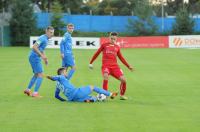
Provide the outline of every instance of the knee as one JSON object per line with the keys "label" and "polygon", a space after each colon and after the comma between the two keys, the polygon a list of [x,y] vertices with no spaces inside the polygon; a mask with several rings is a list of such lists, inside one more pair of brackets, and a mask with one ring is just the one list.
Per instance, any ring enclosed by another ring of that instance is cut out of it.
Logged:
{"label": "knee", "polygon": [[36,76],[39,77],[43,77],[43,73],[37,73]]}
{"label": "knee", "polygon": [[126,83],[126,79],[124,78],[122,78],[120,79],[121,83]]}
{"label": "knee", "polygon": [[103,76],[104,80],[108,80],[109,78],[108,74],[104,74]]}

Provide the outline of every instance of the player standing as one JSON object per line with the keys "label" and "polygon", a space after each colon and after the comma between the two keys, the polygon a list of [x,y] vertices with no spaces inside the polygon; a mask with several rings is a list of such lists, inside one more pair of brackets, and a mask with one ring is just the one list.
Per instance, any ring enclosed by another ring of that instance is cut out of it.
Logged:
{"label": "player standing", "polygon": [[62,67],[66,67],[66,68],[70,67],[71,68],[69,72],[68,73],[67,78],[70,79],[73,75],[76,69],[74,58],[72,50],[72,39],[71,34],[72,34],[74,29],[74,25],[70,23],[70,24],[67,25],[67,31],[64,35],[62,40],[60,44],[60,50],[62,61]]}
{"label": "player standing", "polygon": [[122,63],[128,67],[132,72],[133,70],[133,69],[127,62],[122,55],[120,50],[120,46],[116,44],[117,39],[117,35],[119,35],[115,32],[111,32],[109,38],[110,36],[110,42],[102,44],[100,47],[93,56],[90,62],[89,66],[92,70],[93,66],[92,64],[94,61],[102,51],[103,56],[102,57],[102,67],[103,83],[103,88],[104,90],[108,90],[108,83],[109,75],[110,75],[121,81],[120,88],[120,98],[121,100],[125,100],[129,99],[125,96],[126,86],[126,80],[123,74],[123,72],[120,68],[117,62],[117,56],[118,56]]}
{"label": "player standing", "polygon": [[[37,97],[41,97],[38,92],[40,87],[42,83],[43,78],[43,68],[41,63],[41,59],[45,62],[46,66],[48,64],[48,60],[46,56],[44,51],[48,43],[48,39],[50,39],[54,34],[54,28],[50,26],[46,28],[46,34],[40,36],[36,42],[35,42],[29,55],[29,61],[30,63],[34,74],[30,81],[28,86],[26,90],[24,90],[24,94],[27,94],[28,96]],[[34,84],[35,84],[34,92],[32,93],[31,94],[31,89]]]}
{"label": "player standing", "polygon": [[[71,68],[70,71],[69,71],[67,76],[66,76],[68,80],[70,80],[74,73],[76,69],[75,62],[72,50],[72,39],[71,34],[72,34],[74,29],[74,25],[72,23],[68,23],[70,24],[67,24],[67,31],[64,35],[61,41],[60,46],[60,51],[62,62],[62,67],[68,68],[69,67]],[[58,80],[56,84],[56,89],[60,87],[59,86],[61,85]]]}

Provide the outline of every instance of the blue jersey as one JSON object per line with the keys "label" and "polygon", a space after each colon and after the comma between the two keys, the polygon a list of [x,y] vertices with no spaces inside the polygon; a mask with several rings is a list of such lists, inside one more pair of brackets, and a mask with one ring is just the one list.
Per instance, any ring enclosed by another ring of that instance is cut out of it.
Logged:
{"label": "blue jersey", "polygon": [[[41,53],[43,53],[48,43],[48,37],[45,33],[44,35],[42,35],[37,39],[36,43],[38,44],[38,48]],[[30,53],[30,56],[36,59],[39,59],[41,57],[32,49]]]}
{"label": "blue jersey", "polygon": [[61,54],[64,54],[66,56],[70,54],[72,54],[72,38],[70,33],[68,32],[66,32],[63,37],[60,44],[60,50]]}
{"label": "blue jersey", "polygon": [[72,100],[75,94],[76,89],[77,90],[69,81],[64,75],[57,75],[59,76],[54,76],[51,78],[55,81],[57,81],[61,84],[56,88],[59,88],[59,91],[63,92],[64,94],[68,99],[70,102]]}

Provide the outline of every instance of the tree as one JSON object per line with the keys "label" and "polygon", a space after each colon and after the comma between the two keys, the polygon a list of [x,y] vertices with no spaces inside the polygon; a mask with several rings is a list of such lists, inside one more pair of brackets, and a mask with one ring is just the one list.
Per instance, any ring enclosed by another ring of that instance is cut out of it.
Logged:
{"label": "tree", "polygon": [[189,3],[189,10],[190,10],[192,14],[200,14],[200,7],[199,9],[200,5],[200,0],[190,0]]}
{"label": "tree", "polygon": [[138,18],[133,21],[134,20],[129,19],[129,23],[128,28],[129,30],[137,35],[151,35],[156,33],[158,28],[157,27],[154,22],[152,16],[153,14],[151,6],[149,5],[147,0],[140,0],[142,1],[138,1],[137,6],[135,8],[134,12],[135,14]]}
{"label": "tree", "polygon": [[96,14],[101,15],[106,15],[110,14],[111,11],[113,14],[114,15],[131,15],[133,11],[133,10],[136,5],[135,3],[140,0],[103,0],[98,6],[97,11],[96,9]]}
{"label": "tree", "polygon": [[52,6],[52,12],[53,14],[51,23],[55,30],[54,34],[56,35],[54,36],[59,36],[63,35],[64,32],[63,29],[65,25],[63,21],[60,19],[63,17],[62,12],[61,6],[59,2],[57,1],[55,1]]}
{"label": "tree", "polygon": [[68,12],[69,8],[71,12],[71,14],[80,14],[81,13],[81,9],[83,6],[83,0],[59,0],[61,4],[62,9],[64,12]]}
{"label": "tree", "polygon": [[194,30],[194,26],[195,24],[193,19],[191,18],[190,17],[189,12],[188,12],[186,7],[182,7],[184,8],[179,9],[177,13],[176,14],[176,21],[174,25],[173,26],[172,34],[179,35],[183,35],[192,34]]}
{"label": "tree", "polygon": [[36,20],[33,13],[33,8],[31,5],[31,4],[30,0],[22,0],[24,1],[15,0],[13,3],[12,13],[12,17],[10,21],[11,37],[11,39],[12,45],[17,46],[21,45],[26,46],[30,45],[29,44],[29,38],[34,31],[35,31],[36,27]]}
{"label": "tree", "polygon": [[0,3],[0,12],[3,12],[3,10],[6,12],[8,12],[9,5],[12,3],[12,0],[1,0]]}

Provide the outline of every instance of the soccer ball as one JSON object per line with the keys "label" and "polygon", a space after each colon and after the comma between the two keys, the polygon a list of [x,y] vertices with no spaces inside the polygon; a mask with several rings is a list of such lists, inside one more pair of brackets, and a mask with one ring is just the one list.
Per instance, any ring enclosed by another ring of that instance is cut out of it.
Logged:
{"label": "soccer ball", "polygon": [[100,101],[105,101],[106,100],[106,96],[103,94],[98,94],[97,96],[97,100]]}

